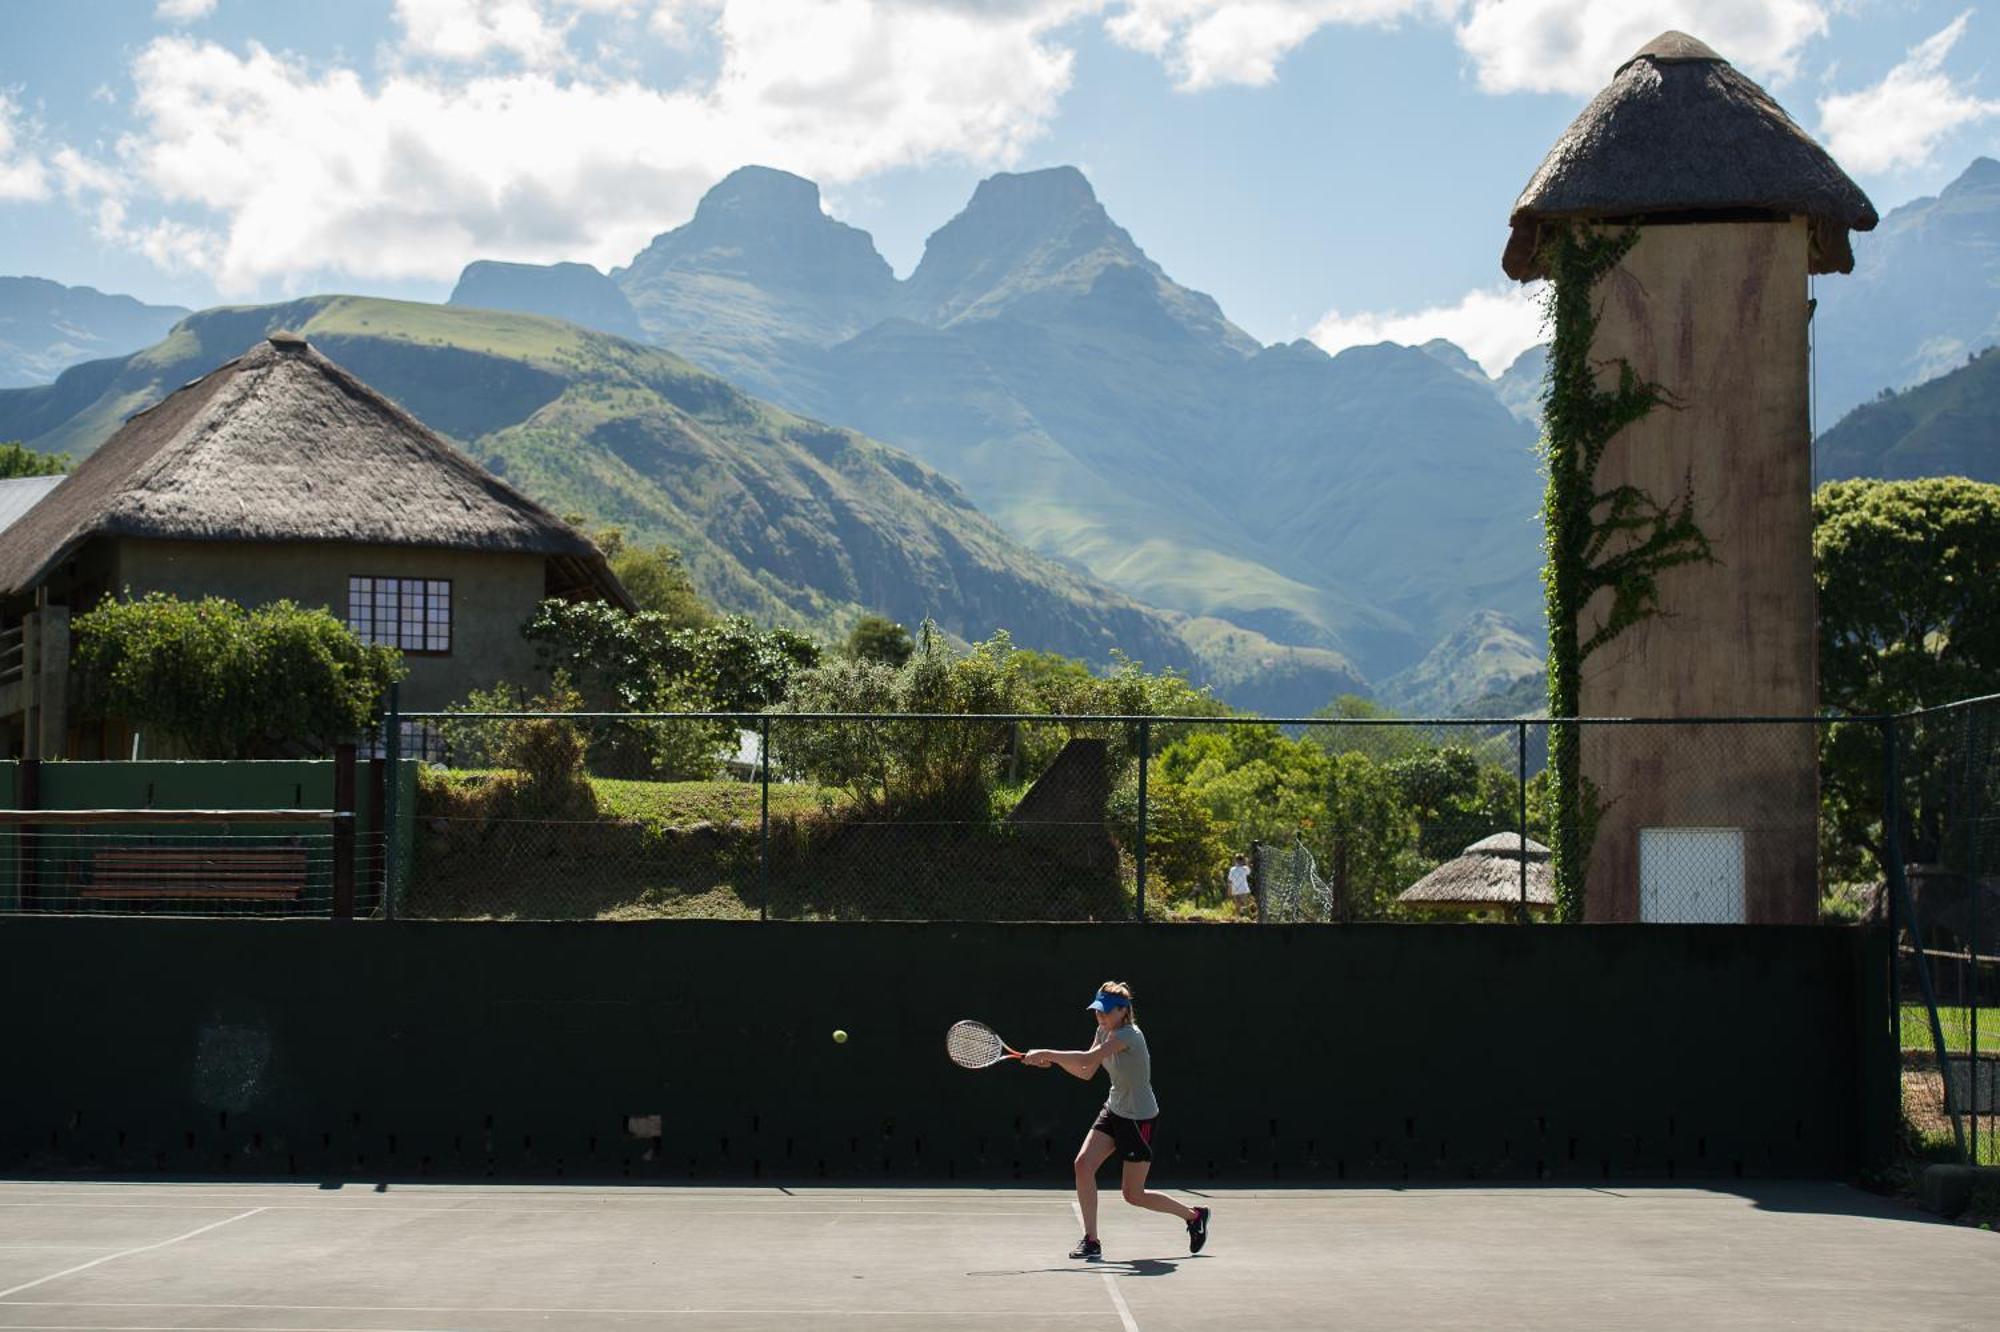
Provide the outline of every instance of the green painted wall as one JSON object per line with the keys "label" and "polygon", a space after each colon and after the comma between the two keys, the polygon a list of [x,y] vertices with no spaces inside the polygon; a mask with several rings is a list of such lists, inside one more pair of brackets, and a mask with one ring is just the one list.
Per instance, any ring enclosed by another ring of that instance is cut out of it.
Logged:
{"label": "green painted wall", "polygon": [[179,921],[0,917],[0,1001],[14,1032],[0,1095],[0,1172],[169,1172],[370,1179],[416,1177],[1023,1180],[1059,1186],[1105,1092],[1049,1069],[959,1070],[941,1048],[950,1021],[975,1015],[1019,1045],[1081,1046],[1092,1030],[1082,1005],[1107,976],[1135,983],[1161,1104],[1155,1185],[1266,1181],[1843,1177],[1889,1154],[1896,1099],[1884,932],[1812,927],[1278,927],[935,925],[673,922],[621,925]]}

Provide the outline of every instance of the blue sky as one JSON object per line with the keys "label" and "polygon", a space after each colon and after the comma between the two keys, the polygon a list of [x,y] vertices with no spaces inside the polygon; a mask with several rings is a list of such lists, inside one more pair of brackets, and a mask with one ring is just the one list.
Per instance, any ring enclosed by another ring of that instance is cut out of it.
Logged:
{"label": "blue sky", "polygon": [[1232,318],[1265,341],[1314,335],[1324,344],[1451,335],[1495,369],[1532,335],[1532,316],[1497,268],[1508,206],[1550,143],[1628,53],[1667,26],[1699,35],[1769,87],[1799,122],[1829,145],[1883,211],[1946,184],[1977,154],[2000,155],[2000,11],[1915,0],[831,0],[363,0],[305,4],[252,0],[0,0],[0,269],[193,306],[343,289],[439,300],[462,264],[476,257],[623,263],[653,234],[683,221],[706,185],[745,160],[785,167],[820,180],[829,212],[867,230],[901,274],[984,174],[1061,163],[1081,165],[1113,214],[1176,279],[1215,295]]}

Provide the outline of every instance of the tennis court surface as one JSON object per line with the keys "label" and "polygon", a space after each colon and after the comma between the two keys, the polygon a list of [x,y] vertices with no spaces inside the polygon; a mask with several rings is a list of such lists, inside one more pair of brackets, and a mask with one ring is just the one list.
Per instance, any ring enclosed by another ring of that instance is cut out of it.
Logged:
{"label": "tennis court surface", "polygon": [[2000,1240],[1830,1183],[1704,1188],[1447,1187],[1204,1191],[1217,1219],[1208,1252],[1190,1258],[1179,1225],[1106,1198],[1103,1263],[1075,1264],[1063,1257],[1078,1231],[1070,1193],[1049,1189],[831,1189],[0,1182],[0,1328],[348,1330],[874,1328],[1144,1329],[1435,1326],[1941,1328],[1989,1327],[2000,1304]]}

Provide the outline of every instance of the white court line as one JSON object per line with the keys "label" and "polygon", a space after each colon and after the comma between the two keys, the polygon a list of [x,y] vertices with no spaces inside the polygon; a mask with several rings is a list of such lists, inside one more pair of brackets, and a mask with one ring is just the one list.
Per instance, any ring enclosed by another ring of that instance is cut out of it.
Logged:
{"label": "white court line", "polygon": [[1112,1273],[1103,1272],[1102,1277],[1121,1322],[1124,1332],[1139,1332],[1138,1327]]}
{"label": "white court line", "polygon": [[[1100,1272],[1124,1332],[1139,1332],[1138,1326],[1111,1272]],[[1084,1229],[1080,1204],[1073,1198],[1069,1203],[1080,1230]]]}
{"label": "white court line", "polygon": [[268,1210],[260,1206],[164,1240],[114,1253],[0,1291],[0,1299],[98,1266],[117,1259],[163,1248]]}
{"label": "white court line", "polygon": [[[749,1317],[780,1316],[799,1319],[898,1317],[953,1320],[971,1318],[1100,1320],[1102,1315],[1086,1311],[1031,1309],[1014,1310],[856,1309],[732,1307],[628,1308],[434,1306],[344,1306],[144,1303],[127,1305],[90,1302],[5,1302],[4,1308],[63,1308],[208,1309],[259,1312],[407,1313],[442,1314],[686,1317],[742,1316]],[[284,1328],[281,1332],[346,1332],[342,1329]],[[229,1325],[229,1332],[256,1332],[239,1323]],[[7,1332],[43,1325],[5,1324]],[[193,1325],[177,1323],[171,1327],[194,1332]],[[407,1332],[411,1330],[369,1329],[365,1332]],[[65,1324],[60,1327],[80,1329],[86,1325]]]}
{"label": "white court line", "polygon": [[[701,1208],[660,1199],[670,1212],[708,1215],[798,1216],[803,1215],[886,1216],[899,1215],[936,1216],[1045,1216],[1045,1211],[1013,1210],[850,1208],[773,1209],[767,1208]],[[570,1207],[494,1207],[450,1206],[428,1207],[358,1202],[339,1205],[266,1204],[255,1211],[294,1211],[334,1215],[342,1212],[465,1215],[488,1213],[517,1214],[576,1215],[581,1209]],[[221,1210],[238,1204],[174,1203],[102,1203],[87,1201],[0,1202],[0,1207],[62,1207],[92,1209],[156,1210]]]}
{"label": "white court line", "polygon": [[[1095,1318],[1099,1315],[1077,1310],[1020,1309],[936,1310],[886,1309],[825,1310],[816,1308],[672,1306],[668,1307],[485,1306],[453,1305],[330,1305],[208,1301],[0,1300],[0,1309],[60,1308],[65,1309],[204,1309],[263,1312],[560,1314],[655,1315],[743,1313],[747,1315],[854,1316],[1047,1317]],[[0,1326],[11,1332],[11,1325]]]}

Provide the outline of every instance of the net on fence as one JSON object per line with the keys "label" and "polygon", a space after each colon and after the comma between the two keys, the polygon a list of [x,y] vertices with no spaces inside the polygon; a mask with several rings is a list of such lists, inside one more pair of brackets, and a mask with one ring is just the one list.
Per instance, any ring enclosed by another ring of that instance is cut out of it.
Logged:
{"label": "net on fence", "polygon": [[[1133,830],[1115,789],[1137,769],[1126,727],[1009,719],[800,718],[774,715],[739,719],[649,717],[578,721],[569,747],[591,755],[606,736],[628,760],[633,737],[644,737],[651,753],[679,755],[672,765],[609,766],[630,776],[607,776],[590,767],[431,774],[423,785],[415,864],[400,914],[457,919],[620,919],[663,918],[1124,920],[1134,915]],[[453,721],[493,751],[528,748],[506,726],[570,728],[566,719]],[[541,743],[560,750],[559,736],[544,734]]]}
{"label": "net on fence", "polygon": [[1319,873],[1315,857],[1301,838],[1295,837],[1289,846],[1276,847],[1259,844],[1255,858],[1261,887],[1258,916],[1261,923],[1325,923],[1336,919],[1334,889]]}
{"label": "net on fence", "polygon": [[1989,1164],[2000,1163],[2000,704],[1986,701],[1928,711],[1900,722],[1897,761],[1901,881],[1897,899],[1897,1020],[1904,1112],[1920,1153]]}
{"label": "net on fence", "polygon": [[[461,766],[427,775],[419,800],[416,856],[402,910],[440,918],[563,919],[702,916],[810,919],[1250,920],[1228,891],[1233,864],[1254,846],[1305,847],[1332,906],[1301,895],[1297,918],[1332,921],[1581,919],[1670,923],[1809,922],[1821,915],[1823,886],[1840,888],[1859,912],[1869,862],[1847,831],[1824,826],[1818,769],[1847,751],[1822,742],[1817,719],[1749,724],[1471,721],[1330,717],[1283,724],[1252,718],[819,717],[777,715],[452,716],[439,723]],[[1581,851],[1570,901],[1558,903],[1549,741],[1564,729],[1579,756]]]}
{"label": "net on fence", "polygon": [[[22,823],[0,826],[0,909],[25,913],[199,916],[329,917],[336,914],[373,915],[382,909],[385,859],[381,835],[357,836],[346,850],[324,821],[292,826],[262,821],[243,828],[227,826],[112,824],[99,821],[84,826]],[[50,812],[53,820],[79,811]]]}

